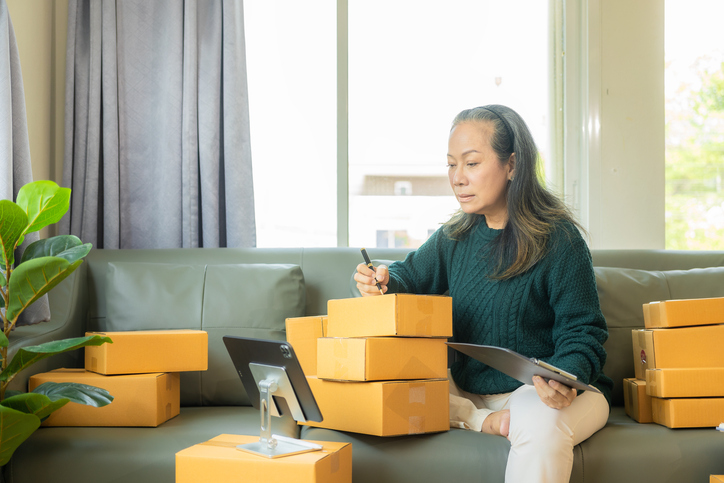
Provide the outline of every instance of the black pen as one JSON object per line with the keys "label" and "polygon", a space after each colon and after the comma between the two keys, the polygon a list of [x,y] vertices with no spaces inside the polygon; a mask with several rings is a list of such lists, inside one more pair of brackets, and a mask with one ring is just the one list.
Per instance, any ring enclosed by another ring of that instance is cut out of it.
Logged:
{"label": "black pen", "polygon": [[[376,271],[373,265],[370,260],[366,251],[365,248],[361,248],[361,252],[363,256],[364,260],[367,265],[372,271],[376,273]],[[378,283],[375,276],[375,279],[376,285],[382,295],[384,295],[384,293],[379,282]]]}

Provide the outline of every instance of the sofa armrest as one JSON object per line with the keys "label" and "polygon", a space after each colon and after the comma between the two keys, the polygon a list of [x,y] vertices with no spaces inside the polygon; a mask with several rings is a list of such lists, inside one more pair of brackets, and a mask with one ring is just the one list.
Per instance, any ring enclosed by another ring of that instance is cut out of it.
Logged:
{"label": "sofa armrest", "polygon": [[[27,326],[16,327],[11,333],[9,339],[9,355],[10,361],[19,348],[36,345],[51,341],[84,336],[86,331],[87,311],[86,267],[84,262],[74,272],[48,293],[51,317],[50,321]],[[15,390],[26,391],[28,380],[32,375],[62,367],[83,367],[84,359],[84,353],[81,349],[49,357],[38,362],[17,374],[8,388]]]}

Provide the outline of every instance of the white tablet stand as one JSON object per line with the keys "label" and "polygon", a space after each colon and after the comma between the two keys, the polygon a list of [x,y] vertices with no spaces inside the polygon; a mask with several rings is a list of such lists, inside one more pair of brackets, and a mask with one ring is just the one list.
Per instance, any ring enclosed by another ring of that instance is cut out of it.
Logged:
{"label": "white tablet stand", "polygon": [[250,363],[249,367],[259,388],[261,424],[260,438],[258,442],[238,445],[236,449],[270,458],[274,458],[307,452],[321,450],[322,446],[302,440],[271,434],[271,416],[281,417],[273,396],[284,397],[295,421],[304,423],[306,419],[284,367],[273,366],[255,363]]}

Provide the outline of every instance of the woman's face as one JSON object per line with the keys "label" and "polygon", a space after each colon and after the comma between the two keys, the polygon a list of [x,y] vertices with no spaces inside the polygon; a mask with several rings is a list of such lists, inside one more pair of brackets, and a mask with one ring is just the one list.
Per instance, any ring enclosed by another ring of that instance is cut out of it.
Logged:
{"label": "woman's face", "polygon": [[462,210],[466,213],[485,215],[489,228],[502,229],[507,221],[507,206],[506,195],[508,182],[514,175],[514,154],[502,165],[488,141],[493,133],[493,124],[488,122],[464,122],[457,125],[450,133],[447,158],[449,181]]}

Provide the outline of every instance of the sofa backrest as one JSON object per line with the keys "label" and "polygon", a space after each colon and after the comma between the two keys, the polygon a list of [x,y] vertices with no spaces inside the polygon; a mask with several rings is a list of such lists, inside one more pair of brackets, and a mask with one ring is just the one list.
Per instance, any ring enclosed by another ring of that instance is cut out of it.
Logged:
{"label": "sofa backrest", "polygon": [[[84,278],[87,286],[87,331],[119,330],[131,319],[128,314],[152,314],[149,320],[139,322],[153,328],[182,328],[168,325],[167,313],[192,312],[198,319],[198,327],[209,331],[209,372],[182,374],[182,405],[249,405],[248,400],[221,340],[222,335],[233,334],[263,338],[284,339],[284,318],[305,315],[325,315],[328,299],[354,297],[352,273],[362,258],[358,248],[200,248],[194,249],[122,250],[92,250],[77,276]],[[724,267],[724,252],[681,252],[657,250],[594,250],[592,254],[603,311],[609,327],[609,339],[605,345],[608,357],[604,372],[615,381],[613,404],[623,405],[622,379],[634,376],[631,329],[643,327],[642,304],[657,300],[719,296],[724,296],[724,269],[692,270],[697,268]],[[181,293],[152,294],[142,299],[134,294],[147,293],[154,285],[165,286],[174,279],[173,266],[185,273],[179,279],[187,282]],[[372,260],[402,260],[410,249],[367,249]],[[162,302],[165,296],[192,298],[174,307]],[[271,265],[270,270],[253,271],[259,264]],[[157,271],[160,278],[156,285],[153,279]],[[122,287],[140,284],[126,291]],[[281,270],[282,276],[274,275],[274,270]]]}
{"label": "sofa backrest", "polygon": [[632,337],[631,330],[644,328],[643,304],[664,300],[715,297],[724,297],[724,252],[720,251],[623,250],[593,250],[592,256],[602,310],[607,322],[609,337],[604,346],[608,357],[603,371],[614,381],[612,404],[619,406],[624,405],[622,379],[635,377]]}
{"label": "sofa backrest", "polygon": [[[235,335],[265,339],[285,340],[285,318],[307,315],[325,315],[327,299],[350,297],[349,282],[354,267],[363,259],[358,249],[315,249],[289,248],[271,249],[200,248],[194,249],[120,250],[92,250],[78,275],[85,278],[87,289],[87,331],[108,332],[127,330],[170,329],[202,329],[209,333],[209,367],[208,371],[183,373],[181,377],[181,403],[185,406],[214,405],[250,405],[249,400],[235,371],[222,340],[224,335]],[[404,257],[408,250],[379,251],[386,257]]]}

